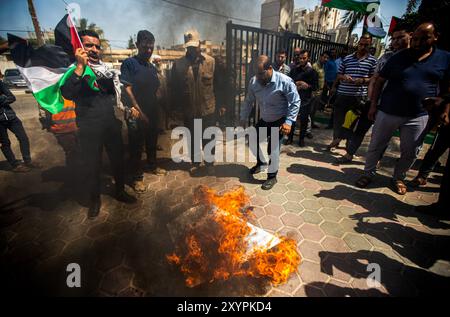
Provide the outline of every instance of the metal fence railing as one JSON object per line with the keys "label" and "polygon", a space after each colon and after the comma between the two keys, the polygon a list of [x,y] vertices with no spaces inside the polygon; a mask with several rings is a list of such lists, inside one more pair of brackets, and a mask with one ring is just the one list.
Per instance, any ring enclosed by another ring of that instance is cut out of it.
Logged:
{"label": "metal fence railing", "polygon": [[[288,51],[288,61],[292,61],[294,49],[298,47],[309,50],[311,55],[311,60],[315,62],[322,52],[335,48],[339,54],[347,45],[324,40],[307,38],[300,35],[288,32],[281,33],[263,29],[234,24],[230,22],[227,25],[226,48],[226,60],[228,75],[232,83],[233,90],[229,95],[229,102],[232,111],[230,119],[236,123],[240,113],[241,107],[246,95],[249,82],[253,75],[253,65],[257,56],[262,55],[267,55],[274,61],[277,49],[282,48]],[[256,106],[250,121],[255,122],[259,117],[259,111]]]}

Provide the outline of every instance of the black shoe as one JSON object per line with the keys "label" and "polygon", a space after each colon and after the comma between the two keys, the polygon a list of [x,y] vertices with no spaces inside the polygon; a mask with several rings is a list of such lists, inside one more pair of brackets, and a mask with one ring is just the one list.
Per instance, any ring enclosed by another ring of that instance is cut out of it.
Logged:
{"label": "black shoe", "polygon": [[306,136],[308,139],[313,139],[314,137],[312,133],[307,133]]}
{"label": "black shoe", "polygon": [[250,173],[251,175],[255,175],[261,173],[263,171],[264,167],[264,165],[257,165],[255,166],[250,169]]}
{"label": "black shoe", "polygon": [[299,147],[304,148],[302,147],[306,147],[305,142],[305,140],[301,139],[299,142]]}
{"label": "black shoe", "polygon": [[91,201],[91,202],[89,206],[88,215],[88,219],[94,220],[99,215],[101,207],[101,200],[99,199]]}
{"label": "black shoe", "polygon": [[271,190],[277,183],[277,178],[271,178],[269,179],[263,183],[262,187],[260,187],[264,190]]}
{"label": "black shoe", "polygon": [[317,129],[321,128],[317,125],[313,123],[312,126],[311,124],[312,129]]}
{"label": "black shoe", "polygon": [[292,139],[286,139],[288,140],[284,140],[283,145],[287,146],[292,145],[293,141]]}
{"label": "black shoe", "polygon": [[119,201],[128,204],[132,204],[137,202],[137,199],[133,196],[129,194],[123,190],[116,193],[115,199]]}

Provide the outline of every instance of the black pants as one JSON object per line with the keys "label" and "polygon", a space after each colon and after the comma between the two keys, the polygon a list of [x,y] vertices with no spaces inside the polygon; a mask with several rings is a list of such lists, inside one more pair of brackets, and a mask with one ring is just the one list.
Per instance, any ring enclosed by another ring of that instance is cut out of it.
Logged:
{"label": "black pants", "polygon": [[[269,164],[269,170],[268,177],[269,179],[277,177],[279,166],[279,159],[281,146],[284,135],[281,133],[278,134],[278,146],[274,148],[275,152],[272,151],[272,147],[271,128],[280,128],[285,122],[287,118],[282,118],[274,122],[267,122],[261,119],[256,125],[257,133],[257,164],[261,166],[266,164],[262,159],[262,151],[259,144],[263,141],[260,134],[264,129],[268,140],[268,154],[270,159]],[[271,167],[273,163],[274,167]]]}
{"label": "black pants", "polygon": [[77,132],[72,132],[68,133],[55,134],[55,139],[56,137],[58,143],[63,150],[65,154],[66,166],[71,173],[77,171],[81,166],[81,151],[78,137]]}
{"label": "black pants", "polygon": [[147,125],[140,120],[139,120],[132,123],[128,122],[129,153],[130,153],[130,168],[133,181],[142,181],[143,179],[142,157],[143,149],[145,148],[147,158],[147,162],[150,168],[156,168],[157,156],[158,130],[159,124],[156,116],[148,114],[147,116],[151,122]]}
{"label": "black pants", "polygon": [[[311,100],[303,101],[302,99],[302,104],[300,108],[299,114],[300,122],[300,140],[304,140],[306,136],[307,132],[309,117],[311,113],[312,108],[311,110],[312,105]],[[289,141],[293,141],[295,131],[297,127],[298,126],[295,122],[292,126],[291,132],[289,136]]]}
{"label": "black pants", "polygon": [[368,119],[368,108],[364,108],[362,113],[358,121],[356,129],[350,136],[348,140],[347,150],[347,154],[351,155],[355,155],[364,140],[365,136],[372,126],[374,122]]}
{"label": "black pants", "polygon": [[24,128],[20,119],[16,117],[16,118],[10,120],[0,121],[0,141],[1,149],[4,155],[7,160],[13,167],[18,166],[19,162],[16,158],[11,148],[11,144],[10,140],[8,136],[8,129],[15,135],[19,142],[21,152],[24,163],[31,163],[30,145],[29,140]]}
{"label": "black pants", "polygon": [[333,126],[334,132],[333,137],[336,141],[336,139],[341,139],[346,138],[347,134],[342,132],[344,131],[342,125],[344,124],[346,115],[348,111],[352,109],[357,108],[362,98],[354,96],[337,95],[336,100],[334,104],[334,109]]}
{"label": "black pants", "polygon": [[311,103],[311,111],[310,115],[312,123],[313,125],[314,123],[315,116],[318,110],[321,111],[325,110],[324,109],[325,101],[325,96],[322,94],[321,96],[317,96],[312,98]]}
{"label": "black pants", "polygon": [[[190,156],[192,162],[197,164],[201,163],[202,157],[201,153],[206,144],[207,144],[213,140],[203,138],[203,134],[206,129],[210,127],[216,127],[217,117],[215,113],[212,114],[208,115],[198,118],[185,118],[184,121],[185,127],[190,131],[191,135],[191,144],[189,156]],[[201,135],[195,135],[194,127],[195,119],[201,119],[202,125]],[[216,148],[214,147],[211,152],[212,155],[215,155]],[[196,141],[201,147],[196,148],[195,145]],[[194,139],[198,137],[198,140]],[[205,164],[211,164],[210,162]]]}
{"label": "black pants", "polygon": [[445,127],[445,126],[439,129],[438,134],[435,140],[433,145],[426,154],[419,171],[419,176],[424,178],[428,178],[429,174],[433,171],[440,157],[445,153],[449,146],[450,140],[449,141],[450,133],[450,127]]}
{"label": "black pants", "polygon": [[441,186],[440,194],[438,203],[442,206],[445,206],[447,209],[450,205],[450,197],[449,199],[450,191],[450,158],[448,158],[447,161],[443,178]]}
{"label": "black pants", "polygon": [[85,122],[78,122],[79,130],[79,138],[82,151],[85,169],[85,189],[90,195],[91,200],[95,200],[100,198],[101,182],[101,168],[103,148],[105,148],[110,161],[111,166],[116,185],[116,190],[120,191],[124,190],[124,172],[123,145],[121,129],[121,122],[115,118],[104,122],[93,121]]}

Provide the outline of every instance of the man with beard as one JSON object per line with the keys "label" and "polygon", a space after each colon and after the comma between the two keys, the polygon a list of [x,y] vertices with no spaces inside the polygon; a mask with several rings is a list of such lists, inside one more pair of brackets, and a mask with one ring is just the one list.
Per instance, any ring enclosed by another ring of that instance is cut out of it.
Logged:
{"label": "man with beard", "polygon": [[348,139],[347,129],[343,129],[343,125],[346,121],[346,115],[350,110],[357,111],[366,104],[368,97],[368,86],[371,78],[374,74],[377,62],[374,56],[370,55],[369,50],[372,43],[372,37],[368,34],[364,34],[361,38],[356,52],[344,58],[338,72],[337,80],[335,84],[339,84],[337,91],[337,96],[334,105],[334,109],[333,126],[334,130],[332,143],[326,149],[330,151],[334,148],[339,146],[340,142],[344,139]]}
{"label": "man with beard", "polygon": [[[76,109],[77,125],[79,129],[79,138],[85,166],[86,177],[85,188],[89,195],[89,207],[88,216],[91,220],[97,217],[101,208],[100,190],[101,186],[101,165],[103,149],[105,147],[110,160],[115,181],[115,198],[121,202],[130,203],[136,202],[136,198],[125,192],[123,148],[121,129],[121,122],[115,117],[114,106],[121,105],[118,93],[118,74],[108,68],[101,60],[101,48],[99,35],[93,31],[83,31],[79,33],[83,48],[77,49],[75,54],[76,60],[76,70],[61,88],[62,95],[65,99],[72,100],[76,103]],[[91,89],[88,82],[90,76],[83,76],[88,65],[94,72],[97,78],[98,91]]]}
{"label": "man with beard", "polygon": [[132,176],[132,186],[137,193],[142,193],[146,191],[144,180],[143,170],[141,166],[142,153],[144,145],[147,157],[147,170],[159,176],[163,176],[166,174],[165,170],[158,168],[156,163],[157,159],[158,125],[158,107],[157,92],[160,85],[156,68],[149,62],[154,50],[155,40],[154,34],[146,30],[138,31],[136,47],[137,45],[138,53],[136,56],[126,59],[121,66],[121,80],[125,85],[125,89],[131,103],[130,107],[132,112],[131,117],[127,119],[130,154],[130,164]]}
{"label": "man with beard", "polygon": [[[407,172],[415,161],[424,139],[429,116],[427,110],[423,104],[425,99],[449,93],[450,59],[450,53],[436,48],[436,43],[438,39],[438,33],[436,27],[433,23],[423,23],[412,33],[411,48],[406,49],[391,57],[380,73],[374,87],[369,115],[375,117],[375,123],[365,165],[365,175],[359,179],[356,185],[361,188],[367,187],[375,175],[378,162],[382,153],[388,145],[395,131],[400,130],[401,155],[395,167],[392,183],[393,190],[400,195],[405,195],[408,191],[404,182]],[[381,94],[381,101],[378,106],[378,99]],[[386,87],[382,90],[386,82]]]}
{"label": "man with beard", "polygon": [[[392,50],[385,53],[378,61],[375,73],[370,82],[368,90],[368,99],[371,100],[373,92],[374,85],[382,69],[393,55],[405,49],[409,48],[412,31],[410,33],[409,27],[404,23],[399,23],[396,27],[392,35]],[[352,162],[354,156],[360,147],[367,133],[374,123],[374,113],[369,113],[369,107],[364,107],[358,121],[357,127],[349,139],[345,155],[336,161],[337,164],[347,164]]]}
{"label": "man with beard", "polygon": [[[201,147],[206,145],[211,140],[203,139],[203,133],[206,128],[216,126],[216,94],[214,82],[215,66],[215,59],[201,52],[201,43],[199,33],[195,30],[190,30],[184,34],[186,51],[186,55],[180,59],[176,61],[172,69],[170,91],[173,97],[173,103],[178,106],[182,104],[183,110],[183,115],[185,127],[191,132],[191,138],[190,156],[193,166],[192,170],[197,172],[203,160]],[[195,119],[201,119],[202,127],[201,136],[201,140],[195,140],[194,125]],[[208,156],[206,164],[208,174],[214,174],[214,167]],[[215,150],[215,146],[211,152],[214,160]]]}
{"label": "man with beard", "polygon": [[[307,134],[308,122],[311,111],[311,103],[312,93],[318,89],[318,73],[310,66],[309,59],[309,51],[305,50],[301,50],[298,59],[298,64],[296,68],[292,69],[289,75],[294,81],[297,87],[303,106],[300,112],[300,133],[299,146],[304,148],[305,144],[304,140]],[[295,131],[295,123],[294,123],[291,130],[287,144],[292,144]]]}

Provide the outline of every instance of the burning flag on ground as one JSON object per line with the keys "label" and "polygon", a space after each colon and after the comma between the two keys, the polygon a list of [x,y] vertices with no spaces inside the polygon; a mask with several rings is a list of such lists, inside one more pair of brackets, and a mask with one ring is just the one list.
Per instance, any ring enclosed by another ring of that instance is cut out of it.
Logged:
{"label": "burning flag on ground", "polygon": [[168,256],[168,261],[178,266],[186,278],[186,286],[195,287],[206,282],[213,282],[217,280],[228,280],[234,277],[244,277],[267,278],[275,285],[286,283],[290,275],[296,271],[301,260],[297,248],[297,243],[293,240],[287,238],[274,236],[247,222],[252,216],[250,209],[246,208],[249,200],[242,187],[219,196],[215,191],[201,186],[196,192],[196,201],[198,205],[185,213],[168,226],[172,238],[176,244],[176,249],[174,254]]}

